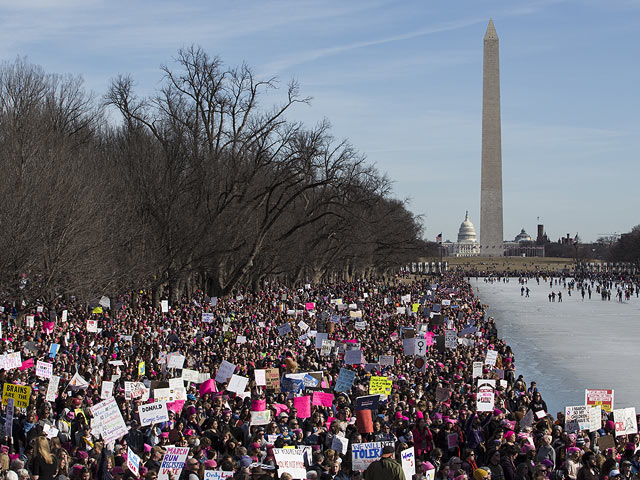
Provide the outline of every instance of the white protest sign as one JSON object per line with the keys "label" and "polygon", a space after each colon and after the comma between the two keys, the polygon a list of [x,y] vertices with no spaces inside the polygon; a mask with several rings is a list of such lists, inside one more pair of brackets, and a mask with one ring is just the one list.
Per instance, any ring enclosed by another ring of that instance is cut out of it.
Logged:
{"label": "white protest sign", "polygon": [[445,330],[445,348],[450,349],[456,349],[457,347],[457,331],[455,330]]}
{"label": "white protest sign", "polygon": [[166,452],[162,460],[158,476],[158,480],[169,480],[169,472],[172,472],[176,479],[179,478],[187,458],[189,451],[189,447],[182,447],[168,446]]}
{"label": "white protest sign", "polygon": [[381,457],[383,448],[387,445],[394,446],[394,442],[375,442],[352,444],[352,471],[365,471],[369,465]]}
{"label": "white protest sign", "polygon": [[14,403],[15,401],[13,397],[9,397],[7,400],[6,412],[5,423],[5,434],[9,439],[12,438],[13,419],[14,413]]}
{"label": "white protest sign", "polygon": [[274,448],[273,452],[278,469],[278,473],[282,476],[282,473],[288,473],[295,479],[306,479],[306,470],[304,462],[303,449],[299,448],[293,449],[278,449]]}
{"label": "white protest sign", "polygon": [[320,332],[316,334],[315,341],[315,348],[317,349],[321,349],[324,340],[328,340],[328,338],[329,334],[325,332]]}
{"label": "white protest sign", "polygon": [[379,363],[381,366],[386,365],[393,366],[395,363],[395,356],[393,355],[381,355],[379,358]]}
{"label": "white protest sign", "polygon": [[347,438],[338,435],[334,436],[332,441],[331,448],[332,449],[343,455],[347,454],[349,441]]}
{"label": "white protest sign", "polygon": [[161,309],[162,313],[168,313],[169,309],[169,307],[168,300],[162,300],[161,303]]}
{"label": "white protest sign", "polygon": [[251,411],[251,417],[250,424],[251,426],[258,425],[268,425],[271,420],[271,410],[264,410],[262,411]]}
{"label": "white protest sign", "polygon": [[154,389],[153,394],[154,400],[157,402],[163,401],[168,402],[172,402],[176,400],[175,389],[171,388],[160,388],[158,389]]}
{"label": "white protest sign", "polygon": [[477,393],[477,411],[482,412],[489,412],[493,411],[495,402],[495,396],[494,392],[487,389],[488,390],[482,390]]}
{"label": "white protest sign", "polygon": [[30,328],[34,328],[35,324],[35,316],[33,315],[30,315],[26,316],[26,327]]}
{"label": "white protest sign", "polygon": [[416,472],[415,465],[415,456],[414,447],[411,447],[402,451],[401,454],[402,469],[403,469],[406,479],[411,479]]}
{"label": "white protest sign", "polygon": [[97,333],[98,327],[98,321],[96,320],[87,320],[86,325],[87,332],[93,333]]}
{"label": "white protest sign", "polygon": [[236,366],[225,360],[223,360],[219,368],[215,378],[215,381],[219,383],[226,383],[228,379],[232,376],[235,370]]}
{"label": "white protest sign", "polygon": [[153,403],[145,404],[138,406],[138,411],[140,419],[140,425],[145,426],[169,421],[169,417],[166,402],[155,402]]}
{"label": "white protest sign", "polygon": [[358,365],[364,363],[363,358],[362,349],[358,349],[356,350],[349,350],[345,352],[344,363],[348,365]]}
{"label": "white protest sign", "polygon": [[185,387],[184,386],[184,379],[182,378],[172,378],[168,380],[169,386],[170,389],[181,388]]}
{"label": "white protest sign", "polygon": [[51,402],[56,401],[58,387],[59,385],[60,377],[55,375],[51,375],[53,376],[49,380],[49,382],[46,394],[45,400]]}
{"label": "white protest sign", "polygon": [[101,390],[101,394],[100,398],[102,399],[106,399],[112,396],[113,394],[114,383],[111,381],[103,381],[102,383]]}
{"label": "white protest sign", "polygon": [[133,452],[130,447],[128,447],[127,460],[127,467],[135,476],[139,476],[140,457]]}
{"label": "white protest sign", "polygon": [[167,368],[171,368],[182,369],[184,365],[185,359],[186,358],[182,355],[176,354],[178,355],[174,355],[168,356],[167,364]]}
{"label": "white protest sign", "polygon": [[236,338],[236,344],[245,344],[247,343],[247,339],[246,336],[238,335]]}
{"label": "white protest sign", "polygon": [[414,338],[414,355],[419,356],[426,356],[427,350],[427,343],[426,339],[422,338]]}
{"label": "white protest sign", "polygon": [[99,432],[106,444],[113,442],[119,438],[128,434],[129,430],[124,421],[122,415],[114,397],[111,397],[90,407],[92,413],[95,420],[96,425],[99,425]]}
{"label": "white protest sign", "polygon": [[635,407],[627,407],[629,408],[617,409],[613,409],[615,430],[616,436],[635,434],[638,432],[637,427]]}
{"label": "white protest sign", "polygon": [[306,331],[309,327],[309,325],[305,323],[305,322],[301,320],[298,324],[298,328],[303,331]]}
{"label": "white protest sign", "polygon": [[254,372],[255,382],[257,386],[266,386],[266,380],[265,369],[255,369]]}
{"label": "white protest sign", "polygon": [[61,322],[67,322],[68,318],[68,311],[63,309],[61,317]]}
{"label": "white protest sign", "polygon": [[[199,376],[199,372],[195,370],[187,369],[182,369],[182,373],[181,376],[182,380],[192,382],[198,382]],[[180,385],[183,386],[185,385]]]}
{"label": "white protest sign", "polygon": [[406,338],[404,339],[403,340],[403,352],[405,356],[413,356],[415,353],[415,343],[416,339],[414,338]]}
{"label": "white protest sign", "polygon": [[497,351],[493,350],[487,350],[486,359],[485,357],[485,362],[484,362],[486,365],[495,366],[497,361]]}
{"label": "white protest sign", "polygon": [[212,313],[203,312],[202,315],[201,319],[203,323],[213,323],[214,318],[214,314]]}
{"label": "white protest sign", "polygon": [[482,376],[483,366],[483,362],[473,362],[473,371],[472,375],[474,379]]}
{"label": "white protest sign", "polygon": [[277,328],[277,329],[279,336],[283,336],[286,335],[292,331],[291,326],[289,323],[284,323],[286,324],[280,325]]}
{"label": "white protest sign", "polygon": [[21,353],[19,352],[14,352],[7,354],[3,356],[3,368],[6,370],[10,370],[14,368],[20,368],[22,365]]}
{"label": "white protest sign", "polygon": [[245,390],[249,380],[249,378],[233,374],[231,378],[227,387],[227,390],[238,393],[243,393]]}
{"label": "white protest sign", "polygon": [[565,406],[565,431],[568,433],[576,433],[581,430],[587,430],[589,427],[589,406],[585,405],[581,405],[577,406]]}
{"label": "white protest sign", "polygon": [[594,406],[589,406],[589,430],[594,433],[602,427],[602,409],[600,405]]}
{"label": "white protest sign", "polygon": [[53,365],[54,364],[38,360],[36,364],[36,376],[40,378],[51,378],[53,374]]}
{"label": "white protest sign", "polygon": [[204,475],[204,480],[225,480],[233,478],[234,471],[229,471],[209,470],[205,470]]}

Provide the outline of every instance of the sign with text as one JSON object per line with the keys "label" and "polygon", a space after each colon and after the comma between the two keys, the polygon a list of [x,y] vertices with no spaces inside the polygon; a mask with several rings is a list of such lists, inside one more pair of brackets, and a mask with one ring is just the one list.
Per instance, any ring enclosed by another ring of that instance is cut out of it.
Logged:
{"label": "sign with text", "polygon": [[173,473],[175,479],[179,478],[187,458],[189,451],[189,447],[182,447],[168,446],[161,463],[158,475],[158,480],[169,480],[169,472]]}
{"label": "sign with text", "polygon": [[151,425],[169,421],[169,417],[166,402],[155,402],[153,403],[145,404],[138,406],[138,411],[140,419],[140,424],[143,426]]}
{"label": "sign with text", "polygon": [[585,404],[591,406],[600,405],[603,411],[609,412],[609,413],[613,411],[614,401],[614,389],[585,389]]}
{"label": "sign with text", "polygon": [[5,383],[3,389],[2,404],[7,406],[8,399],[11,398],[14,400],[14,406],[20,408],[26,408],[29,406],[31,393],[31,387],[27,386]]}

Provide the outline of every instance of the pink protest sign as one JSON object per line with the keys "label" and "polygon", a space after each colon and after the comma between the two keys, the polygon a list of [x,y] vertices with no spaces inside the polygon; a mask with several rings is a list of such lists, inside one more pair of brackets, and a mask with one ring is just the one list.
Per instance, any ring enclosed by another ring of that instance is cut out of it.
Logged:
{"label": "pink protest sign", "polygon": [[254,411],[265,411],[266,409],[266,399],[261,399],[263,400],[254,400],[252,401],[251,410]]}
{"label": "pink protest sign", "polygon": [[309,396],[304,396],[302,397],[294,397],[294,406],[297,411],[297,417],[302,419],[311,417],[311,401],[310,403],[311,397]]}
{"label": "pink protest sign", "polygon": [[315,310],[315,303],[313,302],[309,302],[305,304],[306,311],[307,310]]}
{"label": "pink protest sign", "polygon": [[333,402],[334,396],[333,394],[323,392],[315,391],[313,394],[312,404],[320,406],[331,407]]}
{"label": "pink protest sign", "polygon": [[181,413],[185,403],[185,400],[176,400],[173,402],[168,402],[167,405],[167,410],[172,411],[177,414]]}

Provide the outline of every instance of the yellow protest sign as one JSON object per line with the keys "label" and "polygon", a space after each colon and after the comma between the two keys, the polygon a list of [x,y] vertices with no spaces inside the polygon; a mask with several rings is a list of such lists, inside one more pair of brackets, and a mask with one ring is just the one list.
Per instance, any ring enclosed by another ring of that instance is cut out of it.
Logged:
{"label": "yellow protest sign", "polygon": [[393,380],[386,377],[379,377],[371,376],[370,381],[369,394],[379,394],[390,395],[392,387]]}
{"label": "yellow protest sign", "polygon": [[138,366],[138,376],[142,376],[145,375],[146,367],[145,361],[141,361]]}
{"label": "yellow protest sign", "polygon": [[17,385],[5,383],[3,388],[2,403],[4,405],[6,405],[9,398],[13,398],[15,407],[25,408],[29,406],[31,393],[31,387],[27,386]]}
{"label": "yellow protest sign", "polygon": [[412,311],[415,312],[413,313],[418,312],[420,304],[418,303],[413,303],[412,306]]}

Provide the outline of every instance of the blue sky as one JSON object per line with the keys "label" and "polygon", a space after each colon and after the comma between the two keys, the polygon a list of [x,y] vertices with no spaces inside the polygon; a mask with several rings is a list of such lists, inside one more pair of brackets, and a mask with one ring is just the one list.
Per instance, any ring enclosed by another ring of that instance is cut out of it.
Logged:
{"label": "blue sky", "polygon": [[179,48],[196,43],[232,67],[246,61],[260,77],[277,75],[283,86],[293,77],[300,83],[302,95],[314,97],[311,106],[298,105],[289,117],[313,125],[325,118],[332,123],[334,137],[347,139],[393,181],[395,196],[409,199],[411,211],[424,215],[425,237],[433,240],[437,233],[454,240],[466,209],[479,229],[482,63],[483,37],[489,18],[493,18],[500,40],[505,238],[513,238],[523,227],[533,236],[538,216],[553,240],[569,232],[589,242],[603,233],[626,232],[639,222],[640,131],[640,0],[577,1],[459,0],[441,1],[306,1],[302,0],[240,1],[0,0],[0,59],[11,61],[20,54],[50,72],[82,74],[87,87],[102,96],[114,75],[132,73],[141,93],[149,93],[161,83],[160,64],[169,63]]}

